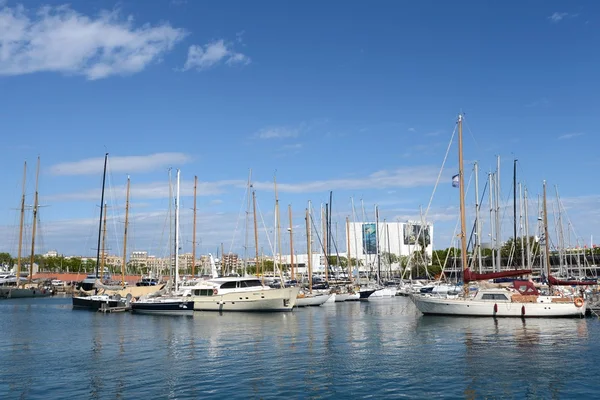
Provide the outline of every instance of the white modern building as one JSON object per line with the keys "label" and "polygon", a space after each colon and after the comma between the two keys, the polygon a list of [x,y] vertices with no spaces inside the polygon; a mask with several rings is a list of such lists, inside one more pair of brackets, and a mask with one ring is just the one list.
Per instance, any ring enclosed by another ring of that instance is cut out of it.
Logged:
{"label": "white modern building", "polygon": [[[359,271],[370,271],[378,265],[377,254],[388,253],[394,254],[398,257],[407,257],[414,253],[423,251],[421,245],[425,245],[425,251],[431,261],[432,248],[433,224],[422,225],[421,223],[408,221],[407,222],[349,223],[347,230],[349,237],[345,234],[342,239],[337,239],[337,248],[347,248],[349,243],[350,258],[359,260],[361,265]],[[325,258],[323,252],[316,251],[313,244],[312,264],[314,273],[323,273],[325,269]],[[296,254],[293,261],[299,273],[306,273],[308,254]],[[282,264],[290,265],[291,260],[289,255],[281,255]],[[348,257],[348,252],[338,252],[340,257]],[[396,270],[400,269],[400,264],[391,265],[391,269]],[[335,257],[336,253],[332,251],[331,255]]]}
{"label": "white modern building", "polygon": [[421,251],[423,245],[425,245],[425,251],[431,258],[432,252],[433,224],[428,224],[424,225],[419,222],[406,221],[408,222],[382,222],[356,223],[350,222],[348,227],[350,239],[350,257],[365,260],[369,263],[371,259],[375,259],[377,254],[386,253],[394,254],[399,257],[411,255],[415,251]]}

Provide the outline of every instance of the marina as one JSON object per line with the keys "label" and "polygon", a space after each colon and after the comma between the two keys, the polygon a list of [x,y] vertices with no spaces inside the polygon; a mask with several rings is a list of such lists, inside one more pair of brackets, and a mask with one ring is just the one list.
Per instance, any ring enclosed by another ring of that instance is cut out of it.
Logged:
{"label": "marina", "polygon": [[22,4],[0,0],[0,127],[2,134],[0,217],[0,400],[115,399],[224,400],[269,399],[596,399],[600,390],[596,361],[600,353],[600,193],[593,183],[598,168],[600,59],[596,48],[600,2],[515,2],[277,2],[163,0],[150,2],[75,2],[31,0]]}

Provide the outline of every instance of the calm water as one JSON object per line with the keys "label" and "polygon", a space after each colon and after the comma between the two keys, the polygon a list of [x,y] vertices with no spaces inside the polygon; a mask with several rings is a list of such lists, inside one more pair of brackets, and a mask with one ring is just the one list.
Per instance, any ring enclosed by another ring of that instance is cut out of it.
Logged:
{"label": "calm water", "polygon": [[219,398],[238,399],[421,398],[507,398],[511,399],[594,398],[599,397],[600,322],[596,319],[537,320],[422,317],[407,298],[336,304],[317,308],[298,309],[290,313],[244,314],[197,313],[193,318],[132,315],[127,313],[109,314],[71,310],[71,298],[0,300],[0,399],[202,399]]}

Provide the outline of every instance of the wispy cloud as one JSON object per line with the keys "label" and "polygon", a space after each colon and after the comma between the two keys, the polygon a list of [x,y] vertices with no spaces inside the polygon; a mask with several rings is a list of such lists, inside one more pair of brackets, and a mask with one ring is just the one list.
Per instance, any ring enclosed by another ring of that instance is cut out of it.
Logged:
{"label": "wispy cloud", "polygon": [[[427,166],[419,166],[415,167],[407,167],[389,171],[387,170],[378,171],[366,177],[349,179],[337,179],[298,183],[278,183],[278,190],[281,192],[298,193],[313,193],[324,192],[332,190],[386,189],[391,188],[405,188],[431,185],[435,183],[439,171],[437,167]],[[263,190],[272,190],[272,182],[256,182],[253,187]]]}
{"label": "wispy cloud", "polygon": [[[165,181],[137,184],[133,181],[131,185],[130,194],[131,198],[135,200],[146,199],[160,199],[169,198],[170,190],[167,178]],[[197,191],[197,196],[211,196],[223,193],[224,189],[228,187],[236,187],[243,188],[247,183],[242,180],[225,180],[213,182],[198,182]],[[93,189],[86,191],[80,191],[46,196],[47,200],[52,201],[80,201],[87,200],[94,201],[98,199],[100,194],[100,189]],[[180,196],[193,196],[193,181],[183,181],[179,183],[181,188]],[[116,198],[125,198],[126,194],[126,185],[119,185],[111,188],[111,195]]]}
{"label": "wispy cloud", "polygon": [[[170,166],[176,164],[182,164],[192,160],[188,154],[173,152],[166,152],[140,156],[123,156],[109,157],[109,164],[111,172],[116,173],[136,173],[152,171]],[[96,157],[73,162],[60,163],[49,168],[52,175],[81,175],[98,174],[102,172],[104,159],[103,157]]]}
{"label": "wispy cloud", "polygon": [[564,12],[555,12],[547,18],[553,23],[557,23],[568,17],[569,18],[574,18],[578,16],[578,14],[572,14]]}
{"label": "wispy cloud", "polygon": [[298,136],[300,130],[296,128],[282,127],[272,127],[268,128],[262,129],[255,134],[255,137],[262,139],[275,139],[290,138],[294,138]]}
{"label": "wispy cloud", "polygon": [[105,78],[112,75],[125,75],[139,72],[151,63],[156,62],[186,36],[185,30],[171,27],[169,23],[164,23],[154,26],[147,24],[135,27],[133,17],[121,18],[118,11],[102,11],[95,17],[88,16],[71,9],[68,5],[55,7],[49,6],[41,7],[34,13],[21,6],[0,8],[0,75],[19,75],[40,72],[58,72],[66,74],[82,75],[91,80]]}
{"label": "wispy cloud", "polygon": [[193,45],[189,47],[187,59],[183,69],[184,71],[192,69],[201,70],[207,69],[223,62],[227,65],[248,65],[252,60],[247,56],[234,50],[232,45],[221,39],[220,40],[216,40],[205,45]]}
{"label": "wispy cloud", "polygon": [[580,132],[576,133],[570,133],[562,135],[558,137],[558,140],[565,140],[570,139],[584,135],[584,133]]}

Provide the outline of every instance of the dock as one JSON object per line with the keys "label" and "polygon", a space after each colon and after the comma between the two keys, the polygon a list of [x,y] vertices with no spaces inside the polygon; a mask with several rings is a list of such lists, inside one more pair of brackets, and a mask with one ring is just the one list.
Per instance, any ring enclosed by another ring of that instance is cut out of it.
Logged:
{"label": "dock", "polygon": [[121,306],[111,307],[106,304],[102,304],[102,305],[98,310],[98,312],[109,313],[125,312],[130,311],[131,307],[127,305],[128,306]]}

